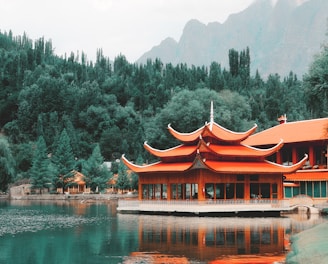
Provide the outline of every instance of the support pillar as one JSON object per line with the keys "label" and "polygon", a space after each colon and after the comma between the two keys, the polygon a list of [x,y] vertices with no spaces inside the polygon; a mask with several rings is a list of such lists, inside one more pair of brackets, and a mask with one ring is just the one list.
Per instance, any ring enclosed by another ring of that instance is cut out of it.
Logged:
{"label": "support pillar", "polygon": [[292,163],[295,164],[297,163],[298,155],[297,156],[297,151],[296,147],[293,147],[292,150]]}
{"label": "support pillar", "polygon": [[276,154],[276,163],[281,164],[282,164],[282,158],[281,151],[278,151]]}
{"label": "support pillar", "polygon": [[206,200],[205,195],[205,186],[203,174],[201,169],[199,172],[198,192],[198,200],[200,201],[204,201]]}
{"label": "support pillar", "polygon": [[309,160],[310,166],[314,166],[315,164],[315,157],[314,152],[314,148],[311,144],[311,146],[309,146]]}

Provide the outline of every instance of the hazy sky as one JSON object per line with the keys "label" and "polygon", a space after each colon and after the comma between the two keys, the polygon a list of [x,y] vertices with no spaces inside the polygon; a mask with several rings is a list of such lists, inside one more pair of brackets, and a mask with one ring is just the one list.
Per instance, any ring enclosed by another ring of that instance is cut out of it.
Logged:
{"label": "hazy sky", "polygon": [[224,22],[231,13],[238,13],[251,4],[254,0],[55,0],[0,0],[0,28],[1,32],[12,30],[14,35],[22,35],[24,31],[33,40],[43,36],[46,40],[51,39],[56,54],[61,55],[72,52],[85,51],[89,60],[94,60],[97,48],[102,48],[105,56],[113,59],[121,53],[132,63],[144,53],[168,37],[172,37],[178,41],[185,25],[191,19],[197,19],[206,24],[210,22]]}

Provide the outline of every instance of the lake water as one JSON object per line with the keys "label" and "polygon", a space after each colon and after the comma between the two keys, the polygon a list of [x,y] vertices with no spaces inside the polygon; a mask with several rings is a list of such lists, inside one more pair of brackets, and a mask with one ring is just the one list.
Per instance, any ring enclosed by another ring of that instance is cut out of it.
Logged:
{"label": "lake water", "polygon": [[258,259],[264,259],[269,262],[282,259],[288,250],[288,239],[291,235],[328,220],[319,216],[295,215],[291,217],[275,218],[239,218],[153,216],[139,215],[117,214],[116,210],[117,202],[113,201],[105,203],[82,203],[78,201],[0,201],[0,263],[28,264],[51,263],[69,264],[78,263],[184,263],[226,263],[233,259],[245,260]]}

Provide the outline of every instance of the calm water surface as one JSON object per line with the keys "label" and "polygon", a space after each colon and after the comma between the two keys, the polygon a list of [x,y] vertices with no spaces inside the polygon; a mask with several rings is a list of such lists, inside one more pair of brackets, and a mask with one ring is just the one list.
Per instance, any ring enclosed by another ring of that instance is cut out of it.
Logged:
{"label": "calm water surface", "polygon": [[71,263],[216,263],[226,263],[235,258],[242,259],[265,258],[269,261],[283,258],[288,248],[288,240],[289,236],[327,220],[318,216],[310,218],[305,215],[281,218],[223,218],[128,215],[116,214],[116,201],[105,203],[82,203],[78,201],[55,201],[51,202],[29,201],[0,201],[0,263],[34,263],[58,263],[62,264]]}

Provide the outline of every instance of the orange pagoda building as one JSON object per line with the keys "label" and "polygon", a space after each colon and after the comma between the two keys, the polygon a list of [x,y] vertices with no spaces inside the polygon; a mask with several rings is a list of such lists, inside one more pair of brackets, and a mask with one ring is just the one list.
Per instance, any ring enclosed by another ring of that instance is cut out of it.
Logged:
{"label": "orange pagoda building", "polygon": [[[127,167],[139,175],[139,201],[157,200],[162,201],[199,201],[209,201],[215,204],[224,204],[233,202],[241,204],[247,203],[249,205],[259,203],[276,203],[284,198],[283,183],[283,176],[294,172],[304,166],[307,160],[306,154],[300,161],[292,165],[282,165],[266,160],[267,157],[276,154],[283,146],[283,140],[277,140],[276,144],[268,149],[252,147],[243,143],[257,129],[256,125],[247,131],[240,133],[231,131],[214,122],[213,113],[213,105],[211,104],[210,122],[190,133],[180,133],[168,125],[168,129],[172,136],[182,143],[178,146],[164,150],[159,150],[152,147],[145,142],[144,146],[147,151],[158,158],[158,162],[141,166],[134,164],[122,156],[123,161]],[[230,209],[236,212],[241,210],[245,211],[255,209],[244,206],[238,209]],[[208,210],[219,211],[219,208],[212,208]],[[154,207],[151,211],[156,211],[160,208]],[[175,208],[170,210],[179,211]]]}
{"label": "orange pagoda building", "polygon": [[327,159],[328,143],[328,118],[323,118],[299,121],[291,122],[287,122],[287,117],[284,115],[278,118],[279,124],[270,128],[255,134],[247,138],[243,143],[254,147],[265,148],[269,148],[275,145],[277,140],[283,139],[285,145],[275,153],[267,158],[268,160],[284,165],[289,165],[296,164],[301,157],[306,153],[308,154],[308,160],[302,168],[290,174],[284,174],[284,194],[285,198],[299,197],[301,195],[306,196],[311,198],[314,204],[318,204],[327,201],[328,179]]}

